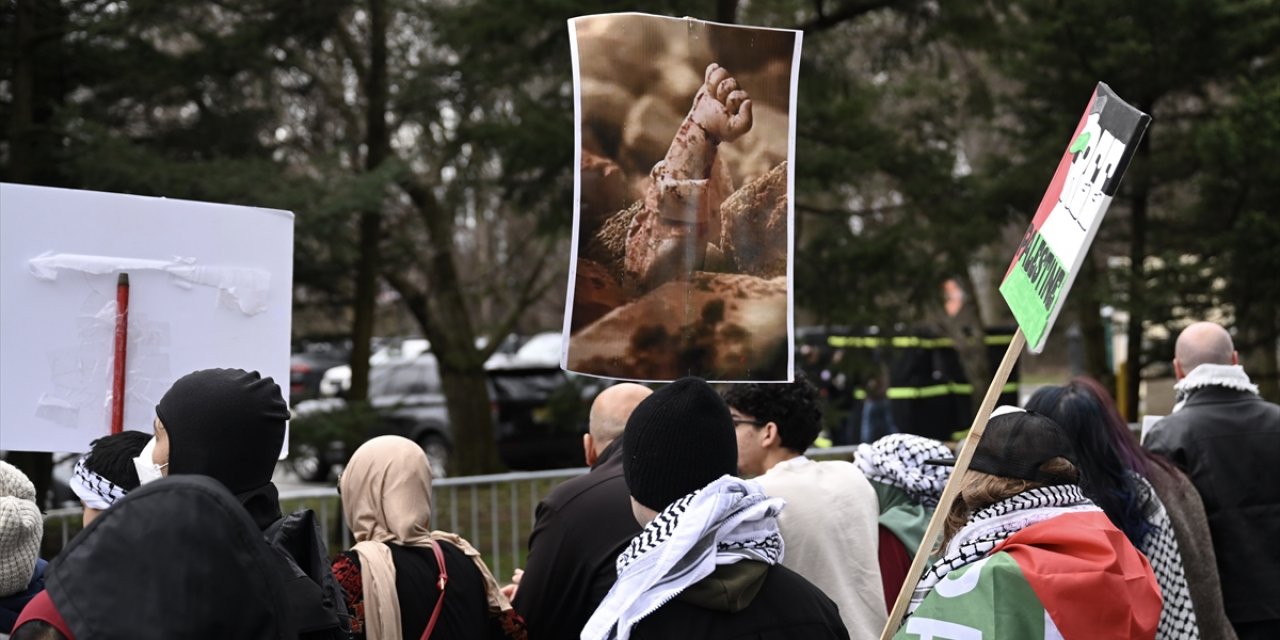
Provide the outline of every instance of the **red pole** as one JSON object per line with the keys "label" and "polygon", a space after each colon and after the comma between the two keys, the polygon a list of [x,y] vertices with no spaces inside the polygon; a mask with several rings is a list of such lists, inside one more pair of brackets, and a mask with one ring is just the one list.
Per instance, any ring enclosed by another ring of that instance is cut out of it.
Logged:
{"label": "red pole", "polygon": [[117,291],[117,307],[114,349],[114,365],[112,395],[111,434],[121,433],[123,426],[128,320],[129,288],[129,279],[127,273],[121,273],[118,278]]}

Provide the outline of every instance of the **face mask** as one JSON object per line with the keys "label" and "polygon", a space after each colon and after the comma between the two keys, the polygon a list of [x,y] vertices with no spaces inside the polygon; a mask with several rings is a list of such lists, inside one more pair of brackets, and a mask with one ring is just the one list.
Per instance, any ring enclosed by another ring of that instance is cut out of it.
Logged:
{"label": "face mask", "polygon": [[141,485],[147,484],[153,481],[161,479],[163,475],[162,469],[169,464],[167,462],[163,465],[158,465],[154,463],[153,454],[157,441],[154,435],[144,447],[140,454],[136,457],[132,459]]}

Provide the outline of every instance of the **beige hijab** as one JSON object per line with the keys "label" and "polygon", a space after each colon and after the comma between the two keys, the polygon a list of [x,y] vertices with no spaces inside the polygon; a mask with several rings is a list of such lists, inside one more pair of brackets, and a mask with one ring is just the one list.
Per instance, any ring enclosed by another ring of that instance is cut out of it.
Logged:
{"label": "beige hijab", "polygon": [[[456,534],[430,530],[431,498],[431,473],[426,455],[415,442],[400,436],[382,436],[370,440],[356,450],[339,480],[345,520],[357,542],[353,548],[360,560],[365,609],[365,628],[368,637],[384,640],[402,640],[400,610],[396,586],[396,573],[388,543],[412,547],[430,547],[433,540],[449,542],[470,556],[484,578],[490,610],[495,613],[512,608],[477,550]],[[433,603],[422,603],[423,608]]]}

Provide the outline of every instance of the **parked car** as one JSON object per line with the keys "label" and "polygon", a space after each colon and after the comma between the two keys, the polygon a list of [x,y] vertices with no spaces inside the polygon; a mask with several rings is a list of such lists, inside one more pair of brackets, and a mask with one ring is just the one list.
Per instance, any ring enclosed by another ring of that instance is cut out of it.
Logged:
{"label": "parked car", "polygon": [[[333,476],[363,439],[388,434],[401,435],[421,444],[438,478],[448,475],[447,458],[455,443],[435,357],[427,352],[411,360],[391,362],[371,368],[368,407],[365,413],[348,407],[342,398],[325,398],[297,404],[291,440],[290,464],[301,479],[318,482]],[[581,436],[586,430],[590,403],[606,383],[600,380],[568,374],[556,367],[514,367],[490,369],[486,374],[499,453],[505,464],[513,469],[540,469],[573,466],[582,462]]]}
{"label": "parked car", "polygon": [[[410,338],[401,340],[394,340],[376,349],[369,358],[371,367],[401,361],[410,360],[430,351],[430,344],[428,340],[420,338]],[[328,369],[324,374],[319,384],[319,395],[323,397],[344,397],[351,385],[351,367],[345,363]]]}
{"label": "parked car", "polygon": [[341,345],[321,342],[308,344],[291,355],[290,366],[289,397],[292,404],[308,399],[319,397],[321,381],[326,371],[333,367],[347,364],[349,357],[349,349]]}

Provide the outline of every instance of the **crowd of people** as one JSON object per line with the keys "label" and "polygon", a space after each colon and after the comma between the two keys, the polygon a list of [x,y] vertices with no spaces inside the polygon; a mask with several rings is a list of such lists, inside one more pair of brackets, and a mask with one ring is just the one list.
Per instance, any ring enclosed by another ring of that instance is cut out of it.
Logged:
{"label": "crowd of people", "polygon": [[1280,406],[1262,400],[1238,360],[1228,332],[1213,323],[1196,323],[1179,335],[1175,359],[1177,406],[1140,444],[1098,382],[1083,377],[1035,392],[1023,408],[1000,407],[986,424],[923,575],[909,575],[956,458],[945,444],[899,432],[859,445],[853,461],[815,461],[805,455],[823,424],[817,389],[801,376],[793,383],[712,385],[687,377],[656,389],[624,382],[603,390],[592,406],[583,448],[589,472],[557,486],[538,506],[526,566],[505,581],[494,577],[475,548],[456,534],[431,528],[432,471],[419,445],[398,435],[372,438],[355,451],[338,482],[345,521],[356,545],[331,555],[312,511],[283,514],[272,476],[289,414],[278,385],[254,372],[219,368],[194,372],[176,381],[156,408],[153,436],[130,431],[100,439],[75,464],[71,484],[84,506],[85,527],[50,563],[38,557],[43,527],[33,484],[17,469],[0,461],[0,634],[13,640],[119,638],[513,638],[602,640],[636,638],[878,638],[904,584],[916,585],[896,638],[1280,638],[1280,485],[1266,472],[1280,461]]}

